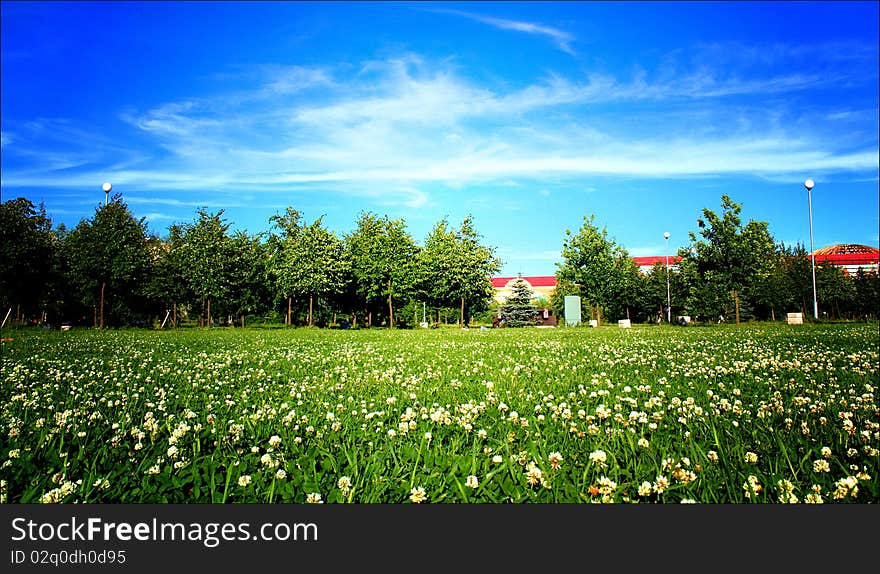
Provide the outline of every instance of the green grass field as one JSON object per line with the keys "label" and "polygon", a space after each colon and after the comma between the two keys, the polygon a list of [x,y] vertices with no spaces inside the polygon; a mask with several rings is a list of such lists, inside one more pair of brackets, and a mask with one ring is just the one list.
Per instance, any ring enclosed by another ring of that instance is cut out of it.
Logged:
{"label": "green grass field", "polygon": [[880,503],[880,407],[878,403],[880,335],[876,324],[767,325],[668,327],[389,331],[294,329],[129,330],[49,332],[24,329],[3,332],[0,407],[0,476],[3,502],[450,503],[701,503]]}

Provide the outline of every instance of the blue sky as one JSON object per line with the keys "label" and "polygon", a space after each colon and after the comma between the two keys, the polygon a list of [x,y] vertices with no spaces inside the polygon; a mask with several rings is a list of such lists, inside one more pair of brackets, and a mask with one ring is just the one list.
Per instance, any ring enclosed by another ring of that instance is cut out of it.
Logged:
{"label": "blue sky", "polygon": [[468,214],[504,263],[502,275],[553,275],[567,227],[576,231],[588,214],[633,255],[664,255],[668,230],[670,254],[686,244],[704,207],[719,211],[722,193],[743,204],[742,219],[767,221],[776,240],[810,247],[806,178],[814,179],[812,202],[815,248],[837,243],[878,244],[878,130],[878,2],[440,2],[436,3],[306,2],[3,2],[2,9],[1,198],[25,197],[45,204],[54,222],[73,227],[105,200],[101,185],[109,180],[137,217],[146,217],[150,231],[164,236],[170,223],[193,221],[200,206],[223,214],[236,228],[255,233],[270,229],[269,217],[291,206],[340,234],[350,232],[362,210],[404,218],[419,243],[442,216],[457,226]]}

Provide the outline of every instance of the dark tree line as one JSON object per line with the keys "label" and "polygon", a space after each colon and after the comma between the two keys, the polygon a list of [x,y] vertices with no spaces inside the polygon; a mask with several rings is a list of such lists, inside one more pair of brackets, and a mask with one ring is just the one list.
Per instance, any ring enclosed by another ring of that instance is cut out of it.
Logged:
{"label": "dark tree line", "polygon": [[[66,322],[97,327],[194,324],[208,327],[220,323],[245,325],[247,317],[282,321],[287,325],[409,326],[455,316],[459,324],[467,325],[473,315],[489,309],[493,291],[489,278],[501,270],[493,247],[484,246],[470,216],[457,228],[440,219],[420,245],[407,231],[405,220],[361,212],[355,230],[341,237],[325,227],[321,218],[309,223],[293,207],[270,218],[271,231],[254,235],[232,230],[222,211],[214,213],[200,208],[192,221],[170,226],[166,238],[148,234],[144,219],[136,219],[118,194],[73,229],[54,228],[44,208],[20,197],[0,204],[0,314],[13,324]],[[789,246],[774,241],[766,222],[741,222],[741,206],[723,195],[720,215],[705,208],[673,272],[661,263],[642,275],[629,254],[588,216],[576,234],[566,230],[551,306],[562,315],[565,295],[581,295],[584,315],[602,322],[624,318],[644,322],[665,318],[668,282],[673,316],[684,315],[714,321],[723,316],[731,321],[783,319],[788,312],[801,312],[808,318],[812,310],[812,268],[803,245]],[[817,297],[822,318],[877,317],[880,313],[880,281],[877,274],[862,271],[850,276],[837,266],[821,264],[816,269]],[[514,323],[531,321],[511,307],[506,313]],[[531,301],[507,302],[530,313]]]}
{"label": "dark tree line", "polygon": [[[790,312],[802,312],[806,318],[812,316],[812,268],[810,258],[802,245],[788,246],[774,241],[767,223],[751,220],[744,224],[740,218],[741,206],[725,195],[722,199],[721,214],[705,208],[697,222],[698,231],[689,233],[690,244],[678,251],[681,261],[669,272],[664,263],[658,263],[647,273],[641,274],[627,251],[594,224],[594,216],[586,217],[577,234],[567,230],[562,252],[562,261],[557,264],[557,289],[550,303],[561,315],[566,295],[581,295],[584,315],[600,321],[626,318],[643,322],[666,320],[667,280],[673,317],[684,315],[709,321],[779,320]],[[820,317],[845,319],[880,317],[880,280],[877,273],[861,270],[852,276],[832,264],[818,264],[816,270],[817,295]]]}
{"label": "dark tree line", "polygon": [[272,229],[266,233],[233,232],[222,210],[213,213],[201,208],[191,222],[171,225],[164,239],[148,234],[144,219],[136,219],[118,194],[70,231],[61,226],[53,228],[44,208],[22,198],[4,202],[0,214],[0,304],[14,324],[35,323],[59,325],[63,322],[99,327],[161,324],[170,327],[185,322],[202,326],[233,323],[244,325],[247,317],[282,318],[286,325],[340,324],[397,327],[415,324],[418,310],[460,310],[459,321],[466,325],[471,311],[487,309],[492,295],[490,277],[501,269],[492,247],[484,246],[470,216],[456,230],[444,219],[438,222],[420,246],[409,233],[403,220],[362,212],[354,231],[341,237],[324,226],[321,218],[308,224],[293,207],[271,218]]}

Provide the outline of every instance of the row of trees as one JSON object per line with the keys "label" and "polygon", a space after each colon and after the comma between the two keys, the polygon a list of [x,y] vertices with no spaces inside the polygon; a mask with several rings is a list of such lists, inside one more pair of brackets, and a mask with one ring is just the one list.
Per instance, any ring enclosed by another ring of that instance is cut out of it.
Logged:
{"label": "row of trees", "polygon": [[[767,223],[751,220],[743,225],[740,205],[724,194],[720,214],[705,208],[697,222],[698,231],[689,233],[690,244],[680,249],[677,270],[668,275],[672,315],[687,315],[713,321],[728,317],[738,323],[746,319],[776,320],[789,312],[802,312],[807,317],[812,309],[812,269],[810,257],[802,245],[787,246],[774,240]],[[564,310],[564,295],[581,295],[584,313],[597,320],[628,318],[634,321],[650,321],[666,317],[667,292],[667,268],[661,261],[648,273],[642,274],[624,248],[608,237],[606,229],[595,226],[593,216],[588,216],[577,234],[567,230],[561,260],[557,265],[557,288],[550,304],[560,313]],[[817,296],[821,315],[833,318],[876,317],[880,314],[880,281],[877,274],[861,271],[851,276],[835,265],[823,264],[816,267]]]}
{"label": "row of trees", "polygon": [[136,220],[118,194],[70,231],[61,226],[53,229],[44,209],[23,198],[3,202],[0,224],[2,262],[0,292],[3,309],[15,309],[15,321],[27,317],[36,322],[93,324],[98,327],[145,324],[150,321],[175,324],[184,316],[209,327],[218,316],[244,322],[247,315],[283,315],[285,324],[327,324],[343,316],[355,327],[361,319],[369,326],[380,323],[390,327],[418,319],[418,311],[456,308],[464,325],[469,313],[487,308],[492,295],[490,277],[501,270],[493,248],[484,245],[469,216],[455,229],[445,218],[437,223],[420,246],[407,231],[404,220],[362,212],[354,231],[341,237],[325,227],[321,217],[309,224],[293,207],[271,218],[271,232],[254,235],[232,230],[222,211],[212,213],[200,208],[193,222],[171,225],[166,239],[148,235],[144,219]]}
{"label": "row of trees", "polygon": [[[483,311],[502,315],[509,326],[532,323],[533,305],[522,292],[504,306],[493,306],[490,278],[501,270],[493,248],[483,244],[470,216],[457,229],[442,218],[419,245],[408,232],[404,220],[362,212],[352,233],[340,236],[325,227],[321,217],[309,224],[293,207],[270,218],[271,231],[254,235],[232,229],[222,214],[199,209],[194,221],[170,226],[166,239],[148,234],[144,219],[136,220],[118,194],[71,230],[53,226],[44,209],[23,198],[3,202],[0,211],[0,302],[4,313],[16,312],[12,320],[57,323],[62,321],[99,326],[144,325],[152,321],[176,325],[183,317],[210,327],[217,317],[244,322],[246,316],[282,316],[285,324],[398,325],[425,321],[427,312],[457,315],[460,324],[468,325],[471,314]],[[741,222],[741,206],[723,195],[721,215],[705,208],[673,274],[661,262],[649,273],[643,275],[627,252],[595,224],[595,216],[586,217],[577,233],[566,230],[557,274],[557,288],[549,304],[562,316],[565,295],[581,295],[584,314],[601,322],[623,318],[642,323],[665,316],[668,280],[673,314],[715,320],[722,316],[735,320],[780,318],[792,311],[808,312],[812,302],[811,262],[802,245],[790,247],[774,241],[766,222]],[[818,298],[823,317],[877,317],[880,294],[877,273],[849,275],[833,265],[818,265],[816,275]]]}

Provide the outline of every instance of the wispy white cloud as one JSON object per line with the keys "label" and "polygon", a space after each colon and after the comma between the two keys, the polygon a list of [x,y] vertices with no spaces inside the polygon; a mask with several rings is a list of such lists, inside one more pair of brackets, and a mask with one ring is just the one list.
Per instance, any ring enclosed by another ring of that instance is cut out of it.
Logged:
{"label": "wispy white cloud", "polygon": [[145,197],[137,195],[126,194],[125,199],[126,203],[133,205],[160,205],[176,207],[197,207],[210,205],[214,208],[225,208],[240,207],[246,205],[241,202],[225,202],[221,200],[218,202],[217,198],[213,197],[209,199],[184,201],[183,200],[152,197]]}
{"label": "wispy white cloud", "polygon": [[571,48],[571,44],[575,41],[575,37],[571,34],[562,30],[543,24],[492,17],[464,11],[454,10],[433,10],[436,12],[459,16],[474,20],[504,30],[508,30],[546,37],[553,41],[559,49],[572,55],[576,55],[575,51]]}
{"label": "wispy white cloud", "polygon": [[[744,78],[703,67],[669,78],[671,68],[653,75],[638,70],[630,79],[596,74],[575,78],[552,73],[531,84],[513,89],[471,81],[449,63],[428,62],[411,53],[384,61],[369,61],[352,76],[330,68],[264,67],[251,89],[166,103],[146,111],[127,110],[121,117],[138,132],[142,148],[163,150],[163,154],[131,153],[131,161],[97,169],[102,156],[80,149],[84,155],[47,154],[41,168],[3,170],[3,186],[93,186],[102,181],[144,190],[216,191],[308,189],[317,187],[411,207],[431,205],[431,183],[454,188],[468,182],[515,182],[520,179],[562,179],[596,175],[632,177],[688,177],[737,173],[768,177],[791,173],[847,171],[869,178],[877,171],[876,120],[847,130],[835,129],[846,116],[788,108],[776,95],[801,91],[822,80],[811,73],[783,73]],[[45,122],[31,127],[30,134],[73,140],[89,131],[63,122]],[[737,106],[721,105],[720,100],[735,97]],[[89,142],[106,151],[110,142]],[[802,134],[805,123],[812,127],[809,138]]]}

